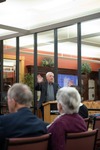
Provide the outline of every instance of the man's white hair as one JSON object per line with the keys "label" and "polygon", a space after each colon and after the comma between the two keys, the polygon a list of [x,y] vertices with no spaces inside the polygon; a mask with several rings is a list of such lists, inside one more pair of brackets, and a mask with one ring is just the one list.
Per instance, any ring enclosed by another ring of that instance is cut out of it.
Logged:
{"label": "man's white hair", "polygon": [[47,72],[46,75],[46,77],[51,74],[55,74],[52,72]]}
{"label": "man's white hair", "polygon": [[79,92],[73,87],[62,87],[64,88],[60,88],[57,93],[56,97],[59,104],[60,103],[62,106],[63,112],[67,114],[69,114],[78,113],[81,100],[81,98]]}

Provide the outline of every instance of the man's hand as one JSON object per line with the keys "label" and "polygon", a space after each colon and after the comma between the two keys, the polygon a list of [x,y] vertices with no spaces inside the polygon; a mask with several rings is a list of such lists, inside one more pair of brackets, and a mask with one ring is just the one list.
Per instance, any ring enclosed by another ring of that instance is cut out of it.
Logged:
{"label": "man's hand", "polygon": [[40,74],[38,75],[37,76],[37,82],[39,83],[43,82],[43,78]]}

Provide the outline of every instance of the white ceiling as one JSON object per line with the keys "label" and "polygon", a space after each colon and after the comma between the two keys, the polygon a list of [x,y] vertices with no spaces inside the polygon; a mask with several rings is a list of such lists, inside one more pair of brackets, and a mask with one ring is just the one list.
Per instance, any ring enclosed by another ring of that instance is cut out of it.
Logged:
{"label": "white ceiling", "polygon": [[[66,21],[77,18],[87,16],[93,14],[100,13],[100,0],[6,0],[5,2],[1,3],[0,4],[0,40],[4,39],[8,39],[8,38],[22,35],[26,35],[30,33],[36,29],[40,28],[44,26],[51,26],[51,25]],[[100,31],[100,19],[95,21],[94,20],[91,24],[91,21],[87,23],[83,23],[82,26],[82,40],[84,44],[85,49],[86,49],[85,45],[89,45],[88,46],[91,50],[95,48],[95,55],[89,56],[93,57],[100,58]],[[74,45],[76,41],[76,37],[74,37],[73,41],[69,41],[74,43],[72,44]],[[64,37],[65,32],[64,31],[61,33],[61,37]],[[9,45],[9,39],[8,42],[4,42]],[[89,49],[89,51],[91,55],[91,51]],[[29,42],[28,38],[27,41]],[[84,54],[85,52],[85,50],[84,49]],[[24,37],[23,40],[25,40]],[[14,45],[11,43],[10,43],[10,44]]]}

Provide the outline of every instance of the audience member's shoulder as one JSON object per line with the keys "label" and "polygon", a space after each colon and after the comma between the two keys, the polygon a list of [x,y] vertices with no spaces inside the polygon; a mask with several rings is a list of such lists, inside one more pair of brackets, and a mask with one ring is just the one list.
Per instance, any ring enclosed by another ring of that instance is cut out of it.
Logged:
{"label": "audience member's shoulder", "polygon": [[[3,114],[3,115],[0,115],[0,125],[2,123],[2,124],[5,124],[5,122],[10,121],[10,118],[13,118],[9,116],[12,116],[12,114]],[[12,120],[12,119],[11,120]]]}
{"label": "audience member's shoulder", "polygon": [[83,107],[87,109],[87,107],[84,103],[83,106]]}
{"label": "audience member's shoulder", "polygon": [[58,116],[52,123],[48,125],[48,127],[53,126],[60,126],[58,125],[62,126],[63,122],[63,120],[64,120],[62,116]]}
{"label": "audience member's shoulder", "polygon": [[45,125],[46,127],[48,124],[50,124],[44,121],[36,115],[34,115],[35,119],[39,121],[37,122],[39,122]]}
{"label": "audience member's shoulder", "polygon": [[0,119],[4,119],[9,118],[12,116],[13,117],[15,113],[7,113],[9,114],[4,114],[0,115]]}

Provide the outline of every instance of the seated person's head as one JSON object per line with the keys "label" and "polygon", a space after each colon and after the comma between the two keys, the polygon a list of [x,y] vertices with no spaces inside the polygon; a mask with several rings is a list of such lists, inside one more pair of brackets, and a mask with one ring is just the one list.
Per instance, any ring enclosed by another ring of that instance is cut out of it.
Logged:
{"label": "seated person's head", "polygon": [[65,113],[68,114],[78,113],[81,100],[81,98],[79,92],[73,87],[64,87],[62,88],[61,88],[58,90],[56,98],[57,98],[57,106],[60,113],[61,114]]}
{"label": "seated person's head", "polygon": [[30,89],[27,85],[20,83],[16,83],[10,88],[9,89],[7,95],[8,100],[8,104],[9,112],[14,112],[18,110],[19,108],[26,107],[30,107],[33,99],[33,95]]}
{"label": "seated person's head", "polygon": [[47,72],[46,74],[46,78],[49,83],[53,83],[54,81],[54,74],[51,72]]}

